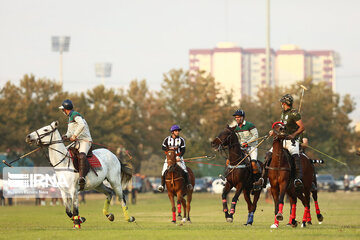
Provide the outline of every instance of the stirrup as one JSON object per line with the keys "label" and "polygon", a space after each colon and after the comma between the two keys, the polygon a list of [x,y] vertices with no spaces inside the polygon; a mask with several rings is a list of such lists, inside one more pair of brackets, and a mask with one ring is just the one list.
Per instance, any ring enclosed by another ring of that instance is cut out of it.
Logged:
{"label": "stirrup", "polygon": [[253,183],[254,186],[259,187],[263,185],[264,184],[264,180],[261,176],[257,181]]}
{"label": "stirrup", "polygon": [[164,192],[164,188],[161,184],[158,188],[159,193],[160,192]]}
{"label": "stirrup", "polygon": [[294,180],[294,184],[295,188],[302,188],[303,187],[303,183],[302,183],[301,179],[298,178]]}

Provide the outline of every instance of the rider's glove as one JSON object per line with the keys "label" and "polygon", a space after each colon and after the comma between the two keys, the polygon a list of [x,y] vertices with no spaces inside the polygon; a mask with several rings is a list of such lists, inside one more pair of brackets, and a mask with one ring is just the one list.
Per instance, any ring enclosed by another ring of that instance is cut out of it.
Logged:
{"label": "rider's glove", "polygon": [[69,140],[67,136],[68,135],[63,135],[62,137],[62,141],[68,141]]}
{"label": "rider's glove", "polygon": [[77,137],[74,135],[70,137],[70,141],[76,141]]}

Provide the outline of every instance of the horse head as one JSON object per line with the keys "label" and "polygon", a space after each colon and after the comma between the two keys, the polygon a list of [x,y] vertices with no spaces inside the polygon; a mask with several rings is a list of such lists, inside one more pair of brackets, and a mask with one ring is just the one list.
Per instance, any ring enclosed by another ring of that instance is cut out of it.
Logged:
{"label": "horse head", "polygon": [[234,130],[236,128],[227,126],[211,143],[212,148],[213,148],[218,151],[223,149],[227,146],[230,147],[238,143],[238,140]]}
{"label": "horse head", "polygon": [[59,124],[58,121],[54,121],[49,125],[41,128],[31,133],[26,136],[25,141],[29,144],[35,143],[40,146],[45,146],[50,145],[56,142],[61,141],[61,137],[58,131],[57,130]]}
{"label": "horse head", "polygon": [[174,171],[175,167],[177,166],[176,163],[176,148],[173,148],[171,147],[167,149],[166,154],[167,163],[169,171]]}
{"label": "horse head", "polygon": [[275,138],[281,140],[285,139],[287,137],[285,129],[285,127],[284,123],[280,122],[277,122],[273,123],[272,127],[274,135]]}

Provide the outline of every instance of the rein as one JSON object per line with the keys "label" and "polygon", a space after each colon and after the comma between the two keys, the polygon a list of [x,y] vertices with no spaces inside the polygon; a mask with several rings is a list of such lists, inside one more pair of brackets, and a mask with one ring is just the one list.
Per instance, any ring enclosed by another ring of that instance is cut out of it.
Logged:
{"label": "rein", "polygon": [[[62,152],[52,147],[51,146],[51,145],[56,144],[63,143],[63,140],[52,141],[53,137],[53,133],[58,129],[54,128],[50,125],[52,129],[52,130],[48,132],[43,134],[39,134],[37,130],[34,132],[36,133],[38,137],[37,142],[41,149],[43,149],[43,147],[48,147],[48,148],[61,154],[64,156],[59,162],[54,165],[51,162],[49,156],[44,153],[45,156],[52,167],[56,170],[55,167],[56,167],[60,164],[65,161],[67,157],[69,158],[68,167],[69,169],[70,164],[70,160],[69,151],[65,154]],[[50,135],[51,134],[49,142],[43,142],[40,140],[46,136]],[[74,142],[73,142],[69,145],[73,145],[76,143]]]}

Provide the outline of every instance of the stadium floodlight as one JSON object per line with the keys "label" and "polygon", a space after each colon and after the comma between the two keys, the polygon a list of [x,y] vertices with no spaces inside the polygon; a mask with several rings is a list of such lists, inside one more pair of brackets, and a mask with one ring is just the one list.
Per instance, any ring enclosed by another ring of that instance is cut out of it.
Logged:
{"label": "stadium floodlight", "polygon": [[69,36],[52,36],[52,51],[61,53],[60,54],[60,63],[59,63],[60,79],[59,79],[61,86],[63,83],[63,62],[62,53],[65,52],[69,52],[70,38]]}
{"label": "stadium floodlight", "polygon": [[102,84],[105,85],[105,77],[107,78],[111,76],[112,64],[107,62],[103,63],[96,63],[95,65],[95,69],[96,77],[100,77],[102,80]]}

